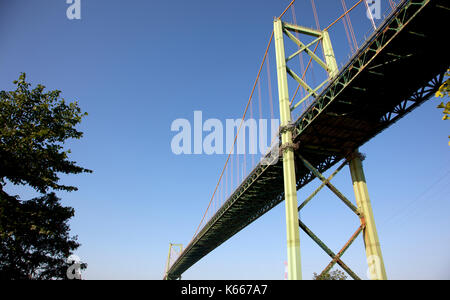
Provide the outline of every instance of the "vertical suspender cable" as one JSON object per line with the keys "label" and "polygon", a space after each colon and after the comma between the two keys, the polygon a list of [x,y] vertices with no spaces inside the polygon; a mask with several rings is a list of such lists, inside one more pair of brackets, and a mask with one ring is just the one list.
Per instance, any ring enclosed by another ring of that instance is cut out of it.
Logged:
{"label": "vertical suspender cable", "polygon": [[[236,170],[237,174],[236,179],[236,189],[239,185],[240,176],[239,161],[239,157],[238,148],[236,144]],[[244,130],[245,132],[245,127]]]}
{"label": "vertical suspender cable", "polygon": [[311,0],[311,4],[313,9],[313,12],[316,24],[317,29],[320,30],[320,25],[318,16],[316,6],[314,0]]}
{"label": "vertical suspender cable", "polygon": [[[261,64],[255,81],[248,101],[245,110],[235,138],[234,137],[233,150],[236,143],[237,138],[243,123],[250,104],[256,87],[258,81],[260,76],[263,65],[266,59],[268,54],[269,48],[273,39],[274,33],[272,30],[270,37],[266,50],[264,54],[262,63]],[[228,156],[219,178],[219,180],[215,188],[207,209],[198,227],[197,228],[191,241],[191,243],[197,234],[204,219],[210,207],[216,193],[221,180],[226,169],[232,153],[232,149]],[[282,13],[279,17],[280,19],[284,15],[287,10],[294,4],[295,0],[292,0],[288,6]]]}
{"label": "vertical suspender cable", "polygon": [[352,53],[352,54],[354,53],[354,49],[353,48],[351,39],[349,31],[347,24],[346,18],[343,18],[342,20],[343,22],[346,34],[349,46]]}
{"label": "vertical suspender cable", "polygon": [[[354,46],[355,50],[356,52],[358,48],[358,46],[356,38],[351,21],[348,12],[352,9],[348,10],[346,5],[345,0],[341,0],[342,5],[346,13],[344,14],[346,19],[347,19],[347,23],[349,27],[349,31],[350,31]],[[364,0],[360,0],[360,1],[358,4],[363,1],[366,1]],[[354,8],[356,6],[355,4]]]}
{"label": "vertical suspender cable", "polygon": [[[254,166],[254,154],[252,153],[250,153],[251,157],[251,164],[250,168],[251,170]],[[253,100],[250,105],[250,118],[253,119]],[[253,137],[253,139],[256,139],[256,137]]]}

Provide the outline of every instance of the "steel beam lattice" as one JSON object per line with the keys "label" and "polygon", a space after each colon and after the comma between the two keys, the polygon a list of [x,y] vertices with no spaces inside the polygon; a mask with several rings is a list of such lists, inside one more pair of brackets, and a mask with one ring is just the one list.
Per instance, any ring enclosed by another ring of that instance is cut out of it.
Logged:
{"label": "steel beam lattice", "polygon": [[[280,148],[284,150],[292,146],[294,157],[295,187],[297,191],[316,178],[315,174],[298,158],[298,154],[305,158],[313,168],[322,174],[377,135],[391,126],[433,96],[443,82],[445,72],[450,64],[450,57],[445,47],[429,47],[441,42],[450,14],[450,6],[447,0],[403,0],[395,9],[377,28],[343,68],[319,87],[309,87],[309,97],[314,97],[314,101],[298,119],[291,122],[292,142]],[[283,168],[284,160],[282,156],[277,163],[271,164],[258,164],[187,246],[173,264],[168,269],[166,279],[177,279],[189,268],[210,252],[284,200],[285,196]],[[368,220],[366,216],[360,226],[349,240],[338,253],[329,252],[332,261],[325,270],[333,265],[342,263],[341,256],[362,231],[367,246],[372,248],[369,253],[376,253],[378,246],[368,235]],[[374,268],[373,262],[369,261],[369,265],[373,270],[374,277],[381,279],[386,277],[378,266]],[[307,31],[312,35],[314,40],[321,39],[319,31],[296,28],[303,34]],[[297,52],[307,52],[312,43],[302,43]],[[358,171],[354,169],[353,176],[354,182],[363,182]],[[355,193],[366,194],[360,184],[356,184]],[[286,69],[286,73],[298,82],[300,77]],[[364,216],[364,204],[357,204],[357,211]],[[322,182],[319,188],[330,187],[329,178]],[[284,30],[292,32],[293,25],[284,23]],[[311,195],[300,206],[301,210],[315,195]],[[329,70],[330,64],[326,58],[318,65],[325,64]],[[289,62],[294,56],[294,54],[286,58]],[[359,168],[354,161],[353,167]]]}

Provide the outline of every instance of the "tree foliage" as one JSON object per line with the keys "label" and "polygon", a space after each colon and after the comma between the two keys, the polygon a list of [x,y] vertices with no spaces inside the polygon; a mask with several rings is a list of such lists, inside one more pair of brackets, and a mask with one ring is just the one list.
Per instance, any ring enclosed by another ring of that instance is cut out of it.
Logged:
{"label": "tree foliage", "polygon": [[[446,96],[449,96],[450,92],[450,78],[447,78],[445,82],[444,82],[436,93],[436,97],[438,97],[442,98]],[[450,75],[450,69],[448,69],[446,73],[446,76],[449,77]]]}
{"label": "tree foliage", "polygon": [[[448,79],[444,82],[436,93],[436,97],[442,98],[447,97],[450,95],[450,78],[446,78]],[[446,103],[442,102],[438,105],[437,109],[443,109],[443,120],[450,120],[450,100]],[[448,77],[450,76],[450,69],[448,69],[446,75]],[[450,147],[450,143],[449,141],[449,145]]]}
{"label": "tree foliage", "polygon": [[323,274],[320,274],[314,273],[313,280],[346,280],[347,278],[347,277],[344,272],[343,272],[339,270],[333,270],[335,271],[328,272],[322,275]]}
{"label": "tree foliage", "polygon": [[63,207],[54,193],[50,193],[41,197],[32,199],[28,201],[19,201],[15,198],[4,193],[0,198],[0,279],[65,279],[68,266],[65,260],[81,245],[76,242],[77,237],[70,237],[68,221],[74,214],[74,209],[70,207]]}
{"label": "tree foliage", "polygon": [[[45,86],[38,84],[33,90],[26,80],[26,76],[23,72],[14,83],[17,88],[13,91],[0,91],[0,279],[65,279],[68,266],[66,260],[80,244],[76,242],[77,238],[69,236],[68,220],[74,216],[74,209],[70,207],[63,207],[54,193],[48,190],[56,190],[75,191],[76,187],[59,184],[59,173],[76,174],[93,171],[78,166],[67,157],[71,150],[65,150],[63,146],[67,140],[81,138],[83,133],[75,129],[85,115],[75,102],[67,104],[60,96],[61,90],[44,92]],[[27,185],[35,189],[42,196],[26,201],[21,201],[18,196],[9,196],[3,187],[9,183],[20,185]],[[87,266],[82,263],[82,268]]]}
{"label": "tree foliage", "polygon": [[75,129],[76,125],[81,122],[82,118],[87,113],[82,113],[76,102],[67,104],[63,99],[59,99],[61,91],[44,92],[45,87],[39,84],[30,91],[30,84],[26,82],[26,76],[23,72],[15,83],[17,86],[16,91],[0,91],[0,184],[4,184],[6,179],[15,184],[27,184],[43,194],[50,188],[57,190],[64,190],[69,191],[76,190],[76,187],[58,184],[59,178],[58,173],[75,174],[92,171],[78,166],[67,158],[70,150],[64,151],[63,146],[65,141],[72,138],[77,139],[81,138],[83,133]]}

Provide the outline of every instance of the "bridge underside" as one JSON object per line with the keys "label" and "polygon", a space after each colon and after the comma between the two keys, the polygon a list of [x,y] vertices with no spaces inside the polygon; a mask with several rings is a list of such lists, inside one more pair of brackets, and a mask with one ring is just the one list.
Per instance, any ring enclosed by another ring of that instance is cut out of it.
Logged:
{"label": "bridge underside", "polygon": [[[450,6],[447,0],[412,1],[405,1],[384,22],[339,74],[323,91],[313,104],[295,123],[294,140],[299,146],[298,152],[322,173],[431,97],[443,82],[443,76],[450,63],[450,57],[445,49],[444,42],[446,35],[447,22],[450,18]],[[284,200],[282,159],[273,165],[258,165],[192,241],[169,270],[167,279],[176,279],[191,266],[228,239]],[[300,161],[296,162],[297,190],[316,178]]]}

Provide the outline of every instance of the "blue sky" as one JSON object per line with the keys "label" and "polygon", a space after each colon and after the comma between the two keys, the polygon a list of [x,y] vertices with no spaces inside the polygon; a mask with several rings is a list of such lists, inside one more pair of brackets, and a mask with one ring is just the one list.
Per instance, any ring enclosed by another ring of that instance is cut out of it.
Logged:
{"label": "blue sky", "polygon": [[[65,100],[76,101],[89,115],[78,128],[86,133],[82,140],[70,141],[67,146],[72,150],[71,158],[84,167],[94,170],[93,174],[62,177],[62,182],[80,187],[78,192],[58,194],[65,204],[75,208],[76,216],[70,221],[72,233],[78,235],[81,246],[75,253],[89,265],[82,277],[88,279],[162,279],[169,242],[188,244],[206,208],[226,159],[225,155],[173,155],[170,145],[174,134],[169,128],[176,118],[193,119],[194,110],[201,110],[205,118],[241,118],[272,28],[273,17],[281,13],[290,1],[179,1],[132,1],[82,0],[81,20],[67,20],[65,0],[15,0],[0,2],[0,90],[10,90],[21,72],[26,72],[31,83],[45,85],[49,90],[60,89]],[[441,119],[437,98],[431,100],[359,149],[367,155],[364,166],[388,275],[390,279],[450,279],[450,221],[447,215],[450,208],[447,189],[450,183],[450,149],[448,145],[449,125]],[[184,274],[184,279],[283,279],[286,256],[284,204],[280,204],[202,260]],[[322,191],[301,214],[302,219],[333,251],[338,251],[358,226],[358,219],[328,191]],[[308,278],[328,265],[329,259],[307,236],[301,234],[303,277]],[[367,267],[362,241],[360,237],[342,259],[364,279]],[[316,0],[321,27],[326,26],[343,12],[340,1]],[[339,66],[345,62],[350,50],[342,23],[338,23],[331,36]],[[294,10],[299,24],[311,27],[315,25],[310,0],[298,0]],[[359,42],[371,26],[362,8],[352,13],[352,22]],[[348,167],[344,169],[333,182],[352,200],[353,194]],[[8,186],[9,190],[25,199],[35,195],[29,188]],[[315,182],[298,192],[299,199],[305,199],[319,183]],[[277,105],[276,78],[272,76],[275,106]],[[388,9],[387,1],[382,1],[383,11]],[[272,49],[269,55],[271,62],[275,61]],[[293,18],[289,10],[285,20]],[[270,110],[264,105],[264,117]],[[356,1],[346,0],[348,7]]]}

